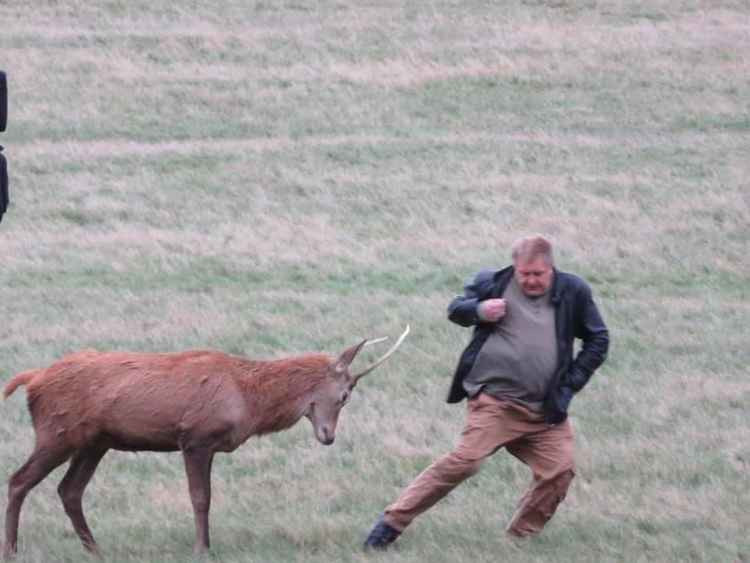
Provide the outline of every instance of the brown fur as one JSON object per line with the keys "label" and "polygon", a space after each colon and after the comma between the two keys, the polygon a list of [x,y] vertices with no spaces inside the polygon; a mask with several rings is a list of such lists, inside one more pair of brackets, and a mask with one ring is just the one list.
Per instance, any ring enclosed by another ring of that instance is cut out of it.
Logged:
{"label": "brown fur", "polygon": [[6,399],[20,386],[26,385],[28,405],[36,435],[35,449],[28,461],[10,478],[6,525],[5,557],[15,554],[20,510],[26,494],[52,470],[70,458],[70,467],[58,489],[67,513],[85,546],[96,553],[96,544],[83,515],[80,497],[107,449],[138,451],[183,451],[196,524],[196,552],[209,548],[208,513],[210,502],[210,467],[215,452],[231,452],[250,437],[283,430],[295,424],[303,415],[311,419],[316,437],[324,444],[332,444],[339,412],[354,384],[347,368],[365,342],[347,349],[339,358],[316,354],[272,361],[256,361],[208,350],[163,354],[83,351],[66,356],[47,368],[22,372],[11,379],[3,389]]}

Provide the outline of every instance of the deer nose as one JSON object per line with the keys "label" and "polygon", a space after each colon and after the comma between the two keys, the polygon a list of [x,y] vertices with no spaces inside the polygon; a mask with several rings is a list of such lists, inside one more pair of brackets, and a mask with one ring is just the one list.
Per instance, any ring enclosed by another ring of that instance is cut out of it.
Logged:
{"label": "deer nose", "polygon": [[322,427],[320,433],[319,440],[322,444],[326,445],[330,445],[334,443],[335,438],[334,434],[330,432],[328,427]]}

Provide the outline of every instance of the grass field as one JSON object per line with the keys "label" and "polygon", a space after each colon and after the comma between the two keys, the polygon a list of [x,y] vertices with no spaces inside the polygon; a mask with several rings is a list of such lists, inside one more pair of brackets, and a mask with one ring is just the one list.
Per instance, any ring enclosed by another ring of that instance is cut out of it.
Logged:
{"label": "grass field", "polygon": [[[750,322],[750,7],[744,0],[573,0],[372,2],[363,0],[195,1],[1,1],[0,66],[9,75],[9,129],[0,135],[9,163],[12,205],[0,225],[0,381],[81,348],[166,351],[208,347],[262,359],[314,351],[335,354],[364,337],[395,335],[409,322],[413,332],[394,358],[360,385],[340,421],[336,445],[320,447],[305,420],[289,432],[252,440],[230,455],[217,456],[213,469],[212,559],[225,562],[455,561],[750,561],[750,395],[748,329]],[[364,555],[359,547],[377,515],[421,469],[452,446],[463,424],[464,407],[444,403],[452,370],[470,332],[446,321],[445,307],[477,269],[506,265],[512,240],[537,231],[556,241],[558,267],[588,279],[611,331],[610,358],[571,406],[577,437],[578,474],[567,499],[542,535],[519,548],[504,539],[503,528],[529,478],[526,468],[504,452],[406,531],[394,552]],[[190,561],[194,523],[180,455],[108,453],[84,498],[88,518],[108,562]],[[31,493],[22,513],[18,562],[88,560],[56,496],[61,467]],[[1,405],[0,476],[4,484],[32,450],[33,436],[22,390]]]}

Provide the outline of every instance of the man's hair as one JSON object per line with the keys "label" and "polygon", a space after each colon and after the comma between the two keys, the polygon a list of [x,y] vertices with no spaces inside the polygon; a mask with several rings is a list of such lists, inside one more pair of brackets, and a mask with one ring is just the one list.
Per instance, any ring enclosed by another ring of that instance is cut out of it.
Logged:
{"label": "man's hair", "polygon": [[539,257],[543,258],[549,266],[554,266],[554,259],[552,245],[548,239],[541,235],[531,235],[517,240],[512,247],[512,258],[514,262],[525,262],[532,261]]}

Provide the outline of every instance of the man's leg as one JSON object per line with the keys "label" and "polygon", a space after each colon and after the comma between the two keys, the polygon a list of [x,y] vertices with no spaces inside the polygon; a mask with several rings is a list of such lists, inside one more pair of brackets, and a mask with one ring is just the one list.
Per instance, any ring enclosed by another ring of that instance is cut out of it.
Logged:
{"label": "man's leg", "polygon": [[517,442],[507,446],[508,451],[520,459],[531,468],[533,475],[532,483],[521,499],[507,529],[509,534],[522,537],[540,532],[546,523],[553,515],[558,505],[564,498],[575,474],[574,451],[574,438],[572,426],[568,419],[561,423],[530,434]]}
{"label": "man's leg", "polygon": [[480,393],[476,398],[469,400],[466,422],[457,447],[450,453],[437,460],[421,473],[401,494],[397,500],[386,508],[384,513],[378,520],[365,541],[364,547],[381,550],[386,549],[417,516],[428,509],[446,495],[461,482],[478,471],[482,461],[500,447],[498,430],[503,426],[498,424],[496,411],[501,410],[494,406],[495,400]]}
{"label": "man's leg", "polygon": [[508,404],[485,394],[481,394],[469,401],[466,422],[458,444],[453,451],[437,460],[420,474],[401,494],[397,500],[385,509],[384,519],[386,523],[400,532],[410,524],[414,518],[431,507],[463,481],[477,472],[484,460],[504,445],[521,435],[525,430],[525,425],[517,424],[512,410],[508,409]]}

